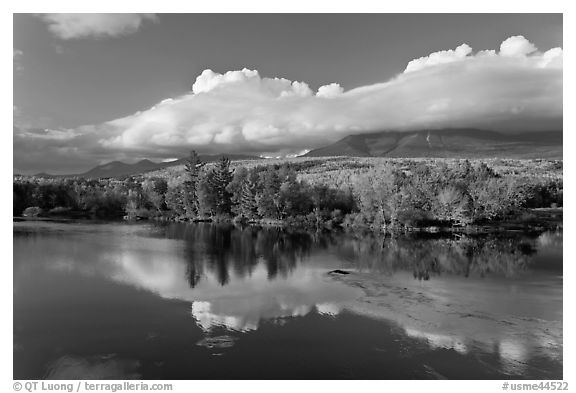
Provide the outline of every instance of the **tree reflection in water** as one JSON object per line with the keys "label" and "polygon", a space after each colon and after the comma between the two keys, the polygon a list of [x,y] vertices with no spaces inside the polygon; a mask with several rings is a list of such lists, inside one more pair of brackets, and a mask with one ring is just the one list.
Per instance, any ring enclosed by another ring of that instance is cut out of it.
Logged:
{"label": "tree reflection in water", "polygon": [[[108,223],[102,225],[39,222],[14,225],[15,358],[20,371],[28,369],[33,377],[42,376],[46,364],[54,371],[48,376],[60,378],[72,375],[139,377],[132,370],[150,358],[150,348],[166,348],[166,352],[179,358],[186,376],[191,362],[206,365],[207,347],[231,344],[230,337],[241,338],[229,359],[241,366],[259,350],[270,350],[270,357],[262,355],[264,367],[278,354],[277,361],[286,361],[284,348],[294,348],[295,360],[349,343],[339,359],[329,351],[327,360],[349,367],[349,348],[357,348],[359,360],[372,353],[375,346],[392,349],[385,355],[395,363],[403,361],[407,347],[418,364],[444,364],[449,376],[451,367],[479,367],[477,377],[488,371],[495,376],[561,378],[562,354],[562,231],[535,234],[516,232],[470,235],[440,234],[412,234],[392,237],[334,232],[294,232],[277,228],[236,227],[210,224]],[[362,270],[371,274],[352,274],[339,277],[325,274],[334,269]],[[267,339],[274,332],[286,347],[273,347]],[[56,354],[44,350],[43,343],[64,349]],[[458,355],[447,362],[451,349]],[[141,377],[158,376],[146,370]],[[341,339],[330,332],[344,332]],[[383,321],[386,325],[372,324],[373,320]]]}
{"label": "tree reflection in water", "polygon": [[280,228],[236,227],[229,225],[201,225],[169,224],[166,229],[166,237],[185,240],[184,252],[187,263],[187,279],[192,288],[196,287],[207,272],[215,276],[218,282],[223,286],[229,283],[231,275],[238,278],[249,277],[257,265],[264,264],[269,279],[286,278],[301,260],[309,255],[312,249],[316,251],[326,251],[345,261],[353,269],[389,274],[399,271],[410,271],[416,280],[429,280],[441,274],[457,275],[466,278],[471,276],[484,277],[489,274],[512,277],[525,270],[539,247],[548,244],[555,235],[546,233],[539,237],[509,233],[468,235],[464,234],[419,234],[395,236],[383,236],[361,234],[296,232]]}
{"label": "tree reflection in water", "polygon": [[258,264],[262,263],[266,268],[268,279],[286,278],[294,269],[299,261],[308,255],[313,244],[313,238],[311,234],[305,233],[296,233],[277,228],[259,228],[253,227],[239,228],[229,225],[201,225],[169,224],[166,230],[166,237],[185,240],[184,252],[187,265],[187,278],[191,287],[195,288],[207,272],[213,274],[222,286],[229,283],[231,274],[239,278],[250,276]]}
{"label": "tree reflection in water", "polygon": [[429,280],[433,277],[444,273],[466,277],[472,276],[484,277],[488,274],[502,275],[506,277],[511,277],[525,270],[530,262],[530,256],[536,253],[537,239],[523,236],[498,234],[486,235],[453,235],[421,236],[388,236],[356,237],[343,241],[340,247],[342,253],[348,256],[348,260],[360,270],[391,274],[397,271],[411,271],[416,280]]}

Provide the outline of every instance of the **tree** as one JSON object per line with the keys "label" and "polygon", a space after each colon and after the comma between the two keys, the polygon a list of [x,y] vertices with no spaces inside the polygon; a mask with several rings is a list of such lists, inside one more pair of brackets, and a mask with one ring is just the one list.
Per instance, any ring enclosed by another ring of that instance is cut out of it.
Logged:
{"label": "tree", "polygon": [[473,216],[475,221],[500,219],[513,212],[522,206],[527,198],[526,192],[518,180],[511,178],[502,179],[498,178],[493,178],[485,181],[479,181],[471,184],[469,188],[469,192],[473,202]]}
{"label": "tree", "polygon": [[211,177],[210,184],[215,195],[215,203],[214,210],[217,215],[227,215],[231,214],[232,201],[231,199],[232,195],[227,189],[233,178],[233,173],[230,168],[230,160],[226,157],[222,157],[218,162],[216,166],[213,170],[213,176]]}
{"label": "tree", "polygon": [[214,182],[215,171],[213,169],[205,172],[198,178],[197,183],[197,216],[208,217],[215,215],[216,211],[217,196],[213,186]]}
{"label": "tree", "polygon": [[247,179],[243,182],[242,186],[238,210],[240,214],[249,219],[253,219],[258,218],[258,206],[256,198],[257,194],[257,176],[255,172],[251,172]]}
{"label": "tree", "polygon": [[283,220],[288,217],[292,217],[301,215],[305,215],[311,212],[313,204],[310,193],[305,185],[297,181],[295,172],[291,171],[284,179],[280,186],[278,200],[279,198],[279,208],[280,216]]}
{"label": "tree", "polygon": [[181,183],[177,183],[173,181],[168,181],[168,188],[165,196],[165,200],[167,208],[175,213],[177,217],[181,218],[186,216],[186,212],[184,202],[184,185]]}
{"label": "tree", "polygon": [[400,171],[394,168],[386,167],[382,170],[371,170],[367,174],[360,178],[356,185],[356,191],[359,196],[360,207],[361,211],[368,219],[372,219],[374,225],[380,227],[385,227],[389,224],[393,224],[398,220],[398,216],[401,208],[404,195],[399,184],[401,181]]}
{"label": "tree", "polygon": [[131,219],[137,218],[138,214],[138,210],[142,207],[143,203],[143,196],[139,191],[134,189],[128,190],[127,200],[125,208],[126,215]]}
{"label": "tree", "polygon": [[281,181],[278,175],[278,171],[273,168],[268,168],[259,173],[259,182],[262,188],[260,192],[257,194],[256,199],[258,206],[258,214],[263,217],[276,219],[279,218],[279,200],[278,196],[281,185]]}
{"label": "tree", "polygon": [[187,178],[184,182],[184,192],[183,199],[184,209],[188,218],[194,218],[200,215],[200,206],[198,194],[199,186],[199,178],[202,168],[206,165],[201,160],[196,151],[191,151],[190,157],[186,161],[185,166],[185,170]]}
{"label": "tree", "polygon": [[473,203],[471,196],[464,190],[462,190],[454,186],[449,186],[439,191],[433,211],[435,218],[444,221],[450,221],[461,226],[472,223]]}
{"label": "tree", "polygon": [[233,178],[231,182],[227,185],[227,190],[231,195],[231,210],[234,215],[241,215],[241,208],[240,210],[242,195],[242,191],[247,180],[249,172],[247,168],[243,167],[238,167],[234,172]]}
{"label": "tree", "polygon": [[156,179],[149,179],[145,180],[142,184],[142,188],[148,199],[152,204],[159,212],[165,210],[166,210],[165,195],[168,188],[167,183],[165,179],[158,178]]}

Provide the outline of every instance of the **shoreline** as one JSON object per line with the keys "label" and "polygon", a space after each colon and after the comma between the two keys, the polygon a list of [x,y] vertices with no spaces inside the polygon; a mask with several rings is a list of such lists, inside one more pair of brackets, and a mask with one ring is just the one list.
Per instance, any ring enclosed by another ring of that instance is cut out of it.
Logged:
{"label": "shoreline", "polygon": [[509,231],[526,231],[542,232],[548,230],[563,230],[563,207],[558,208],[543,208],[527,209],[524,213],[532,216],[528,219],[523,219],[521,215],[510,219],[484,223],[473,224],[466,226],[444,226],[438,225],[377,228],[366,226],[346,226],[310,225],[296,224],[286,220],[262,219],[246,221],[242,222],[233,218],[208,218],[188,220],[175,219],[164,216],[145,218],[138,217],[130,219],[116,215],[112,217],[93,217],[86,215],[82,216],[75,213],[71,215],[61,215],[26,217],[13,216],[13,222],[32,221],[75,221],[79,220],[92,221],[110,221],[143,222],[147,221],[168,222],[191,224],[203,223],[232,225],[244,227],[272,227],[310,231],[347,232],[380,233],[390,233],[395,234],[406,233],[439,233],[472,234],[495,233]]}

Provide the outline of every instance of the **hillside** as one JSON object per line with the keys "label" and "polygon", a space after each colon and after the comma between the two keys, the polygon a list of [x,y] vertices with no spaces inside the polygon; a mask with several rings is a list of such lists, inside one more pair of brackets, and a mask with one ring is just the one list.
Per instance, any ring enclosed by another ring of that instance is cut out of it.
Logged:
{"label": "hillside", "polygon": [[[119,161],[114,161],[97,166],[84,173],[64,175],[52,175],[45,173],[37,174],[36,177],[72,177],[95,178],[102,178],[121,177],[145,173],[182,165],[186,162],[186,158],[182,158],[174,161],[157,163],[146,159],[144,159],[133,164],[129,164]],[[233,161],[240,160],[259,160],[261,157],[237,154],[229,154],[224,155]],[[200,159],[205,162],[214,162],[221,158],[224,154],[216,155],[200,155]]]}
{"label": "hillside", "polygon": [[446,130],[390,131],[352,135],[348,136],[328,146],[307,152],[306,157],[349,156],[362,157],[429,158],[538,158],[562,159],[562,131],[553,131],[512,134],[505,134],[492,131],[473,129],[444,129]]}
{"label": "hillside", "polygon": [[[301,157],[305,158],[336,157],[348,157],[417,158],[458,158],[481,159],[499,158],[514,159],[563,159],[563,138],[562,131],[554,131],[507,134],[492,131],[475,129],[443,129],[445,130],[390,131],[350,135],[330,145],[313,150]],[[116,161],[97,166],[84,173],[64,175],[52,175],[45,173],[35,175],[39,177],[69,177],[100,178],[121,177],[149,173],[164,175],[168,172],[180,172],[187,158],[183,158],[168,162],[155,162],[145,159],[132,164]],[[233,161],[258,161],[260,157],[238,154],[226,154]],[[214,162],[221,158],[222,154],[216,155],[200,155],[201,160],[205,162]],[[276,162],[268,158],[267,163]]]}

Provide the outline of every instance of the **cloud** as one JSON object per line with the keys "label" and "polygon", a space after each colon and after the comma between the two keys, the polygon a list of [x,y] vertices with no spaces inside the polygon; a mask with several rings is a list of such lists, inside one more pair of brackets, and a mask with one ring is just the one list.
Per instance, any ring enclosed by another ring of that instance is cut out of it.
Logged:
{"label": "cloud", "polygon": [[465,60],[481,60],[486,57],[499,57],[501,61],[505,61],[500,58],[513,58],[526,59],[530,61],[538,59],[543,59],[546,55],[554,57],[558,55],[561,57],[562,53],[562,48],[554,48],[543,54],[537,54],[527,59],[527,56],[537,51],[536,46],[524,37],[519,35],[510,37],[502,42],[498,53],[494,50],[487,50],[479,51],[475,56],[472,49],[468,44],[463,44],[454,49],[439,51],[423,57],[410,61],[405,69],[405,73],[421,70],[428,67],[445,64],[464,61]]}
{"label": "cloud", "polygon": [[452,50],[446,50],[432,53],[432,54],[410,61],[406,67],[405,72],[411,72],[420,70],[427,67],[431,66],[459,61],[465,58],[472,53],[472,49],[468,44],[463,44]]}
{"label": "cloud", "polygon": [[[74,146],[83,157],[106,157],[113,159],[136,157],[164,158],[185,155],[192,148],[205,153],[238,152],[276,156],[287,155],[331,143],[347,135],[380,130],[400,130],[466,127],[519,131],[557,128],[562,118],[563,51],[560,47],[541,52],[523,37],[515,36],[504,41],[499,50],[483,50],[476,52],[465,43],[454,49],[434,53],[411,61],[403,72],[389,81],[344,91],[340,85],[333,83],[314,90],[305,82],[264,77],[256,70],[244,69],[222,73],[206,70],[198,76],[189,93],[164,100],[150,108],[125,117],[100,124],[80,127],[69,134],[69,145]],[[21,143],[32,148],[39,140],[45,148],[49,141],[59,141],[55,134],[41,137],[24,134],[15,136],[15,143]]]}
{"label": "cloud", "polygon": [[316,305],[317,310],[319,314],[330,316],[337,316],[340,312],[342,307],[340,305],[333,303],[322,303]]}
{"label": "cloud", "polygon": [[328,85],[321,86],[316,94],[317,97],[331,98],[336,97],[343,93],[344,89],[338,84],[336,83],[332,83]]}
{"label": "cloud", "polygon": [[523,57],[538,50],[535,45],[530,42],[522,36],[513,36],[503,41],[500,47],[500,56],[517,57]]}
{"label": "cloud", "polygon": [[206,93],[223,89],[230,89],[239,88],[243,89],[245,93],[262,94],[273,98],[280,97],[296,96],[305,97],[313,94],[310,88],[305,82],[293,82],[287,79],[281,78],[262,78],[257,70],[250,70],[245,68],[239,71],[230,71],[223,74],[216,73],[209,69],[203,71],[197,78],[192,87],[192,92],[195,94]]}
{"label": "cloud", "polygon": [[65,40],[87,38],[106,38],[113,37],[135,33],[145,21],[157,22],[158,18],[155,14],[101,14],[93,13],[91,14],[43,14],[38,16],[47,24],[50,31],[58,37]]}

